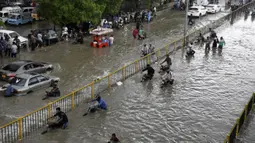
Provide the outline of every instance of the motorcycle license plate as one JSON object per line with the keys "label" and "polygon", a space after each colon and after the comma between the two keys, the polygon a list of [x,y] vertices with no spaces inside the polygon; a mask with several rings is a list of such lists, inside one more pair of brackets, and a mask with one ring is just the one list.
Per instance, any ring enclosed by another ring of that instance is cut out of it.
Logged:
{"label": "motorcycle license plate", "polygon": [[5,77],[6,79],[6,75],[2,75],[3,80]]}

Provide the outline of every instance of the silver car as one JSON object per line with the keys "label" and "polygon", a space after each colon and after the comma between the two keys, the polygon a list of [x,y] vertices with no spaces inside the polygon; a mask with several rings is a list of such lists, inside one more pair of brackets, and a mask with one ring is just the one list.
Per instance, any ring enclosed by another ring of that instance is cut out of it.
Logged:
{"label": "silver car", "polygon": [[16,61],[8,64],[2,67],[0,71],[0,80],[9,81],[18,74],[25,73],[44,73],[53,69],[53,65],[51,64],[46,63],[42,62],[37,62],[25,60],[21,61]]}
{"label": "silver car", "polygon": [[0,89],[0,91],[5,91],[9,85],[11,84],[14,89],[15,96],[16,95],[25,95],[32,92],[36,91],[40,89],[44,89],[50,87],[54,84],[61,80],[57,77],[45,75],[34,73],[30,73],[28,74],[20,74],[13,78],[10,82],[10,84],[7,84],[3,85]]}

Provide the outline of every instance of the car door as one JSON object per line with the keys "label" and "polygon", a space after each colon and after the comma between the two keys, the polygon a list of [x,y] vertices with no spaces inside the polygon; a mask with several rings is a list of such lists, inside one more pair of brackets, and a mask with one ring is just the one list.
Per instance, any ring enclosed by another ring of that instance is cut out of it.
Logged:
{"label": "car door", "polygon": [[33,72],[38,73],[42,73],[46,72],[46,69],[44,65],[40,63],[32,63],[33,68]]}
{"label": "car door", "polygon": [[23,69],[25,73],[33,73],[34,71],[33,65],[30,63],[25,65],[24,65]]}
{"label": "car door", "polygon": [[207,9],[204,7],[201,8],[202,12],[202,15],[206,15]]}
{"label": "car door", "polygon": [[40,83],[40,88],[43,89],[41,88],[46,88],[50,87],[51,82],[50,78],[47,77],[42,75],[38,75],[40,76],[37,76],[37,78]]}
{"label": "car door", "polygon": [[36,78],[38,77],[33,77],[29,79],[28,86],[30,91],[35,91],[39,89],[40,89],[40,83],[38,79]]}

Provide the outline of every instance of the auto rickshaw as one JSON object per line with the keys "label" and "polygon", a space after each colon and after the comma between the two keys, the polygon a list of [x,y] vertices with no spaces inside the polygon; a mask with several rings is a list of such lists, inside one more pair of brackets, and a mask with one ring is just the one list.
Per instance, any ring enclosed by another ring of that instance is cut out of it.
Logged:
{"label": "auto rickshaw", "polygon": [[108,34],[113,32],[113,29],[107,28],[99,28],[95,29],[91,31],[90,32],[91,36],[92,34],[93,40],[90,44],[91,47],[98,48],[108,47],[109,45],[109,41],[106,37]]}

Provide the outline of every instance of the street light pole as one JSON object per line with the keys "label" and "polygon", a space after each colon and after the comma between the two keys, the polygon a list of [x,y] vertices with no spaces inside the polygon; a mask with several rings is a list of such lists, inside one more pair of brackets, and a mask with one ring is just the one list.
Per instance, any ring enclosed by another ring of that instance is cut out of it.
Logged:
{"label": "street light pole", "polygon": [[184,34],[183,47],[184,49],[186,42],[187,28],[188,24],[188,14],[189,4],[189,0],[185,0],[186,2],[186,6],[185,19],[184,30]]}

